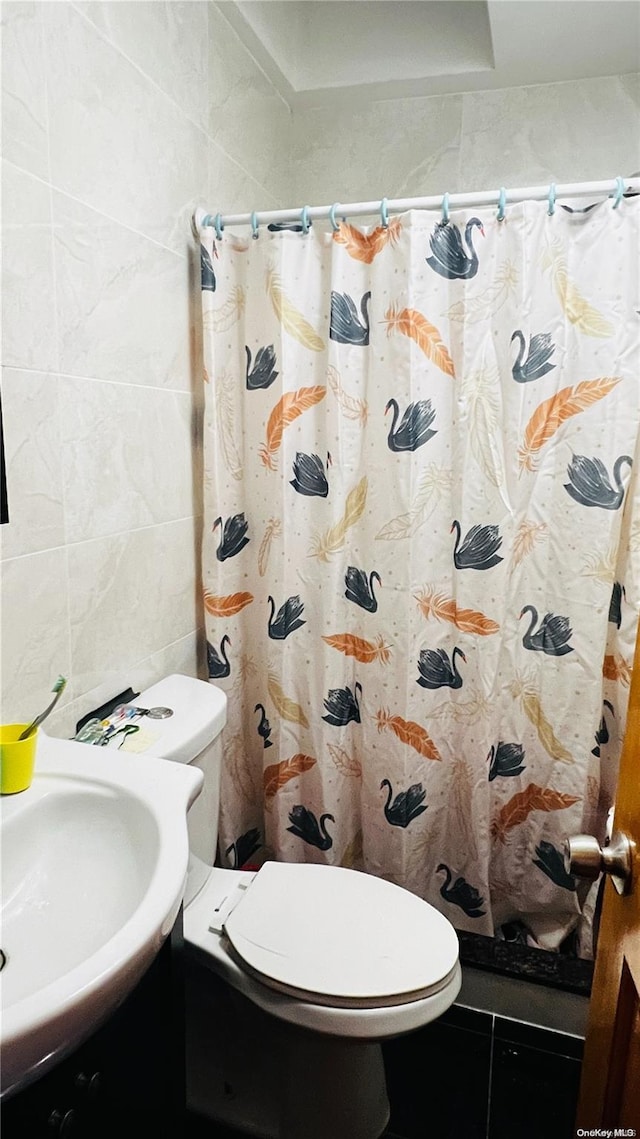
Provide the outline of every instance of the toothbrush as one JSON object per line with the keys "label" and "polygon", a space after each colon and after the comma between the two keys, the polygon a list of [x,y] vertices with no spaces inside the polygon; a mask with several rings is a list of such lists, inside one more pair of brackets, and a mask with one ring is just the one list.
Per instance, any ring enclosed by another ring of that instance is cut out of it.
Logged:
{"label": "toothbrush", "polygon": [[34,733],[37,728],[48,716],[55,706],[67,683],[66,678],[59,676],[52,689],[55,694],[53,699],[44,711],[33,720],[22,732],[18,738],[19,741],[25,740]]}

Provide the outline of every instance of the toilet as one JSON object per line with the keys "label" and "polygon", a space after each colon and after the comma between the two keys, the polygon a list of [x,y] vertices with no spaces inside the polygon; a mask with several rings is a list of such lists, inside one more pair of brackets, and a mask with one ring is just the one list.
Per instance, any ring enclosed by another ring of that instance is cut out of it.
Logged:
{"label": "toilet", "polygon": [[440,1016],[456,999],[461,983],[457,936],[451,924],[435,908],[403,888],[365,873],[334,866],[267,862],[256,872],[215,868],[222,755],[221,734],[226,718],[226,694],[213,684],[174,674],[139,694],[137,706],[170,708],[172,717],[141,721],[149,743],[143,754],[196,765],[204,771],[204,788],[188,813],[190,856],[183,910],[186,967],[187,1102],[191,1111],[263,1139],[378,1139],[388,1123],[389,1114],[380,1041],[415,1030]]}

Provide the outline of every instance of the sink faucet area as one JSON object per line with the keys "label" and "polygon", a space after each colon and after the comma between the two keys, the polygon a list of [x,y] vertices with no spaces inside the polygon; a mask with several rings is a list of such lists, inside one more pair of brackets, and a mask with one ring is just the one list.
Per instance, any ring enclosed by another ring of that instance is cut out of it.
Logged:
{"label": "sink faucet area", "polygon": [[3,1098],[33,1082],[76,1048],[125,1000],[152,962],[173,925],[182,902],[189,857],[186,813],[202,787],[202,773],[194,767],[107,751],[78,743],[50,738],[40,732],[34,780],[27,790],[0,800],[1,883],[0,972],[1,1025],[0,1060]]}

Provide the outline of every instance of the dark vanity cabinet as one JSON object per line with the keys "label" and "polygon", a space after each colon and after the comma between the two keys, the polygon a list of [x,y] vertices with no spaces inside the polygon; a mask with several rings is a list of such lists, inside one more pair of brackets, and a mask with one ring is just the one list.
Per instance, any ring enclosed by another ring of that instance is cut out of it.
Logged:
{"label": "dark vanity cabinet", "polygon": [[2,1139],[137,1139],[148,1135],[158,1139],[182,1139],[184,1128],[185,1099],[183,965],[182,926],[180,917],[171,935],[143,979],[113,1016],[71,1055],[37,1081],[1,1104]]}

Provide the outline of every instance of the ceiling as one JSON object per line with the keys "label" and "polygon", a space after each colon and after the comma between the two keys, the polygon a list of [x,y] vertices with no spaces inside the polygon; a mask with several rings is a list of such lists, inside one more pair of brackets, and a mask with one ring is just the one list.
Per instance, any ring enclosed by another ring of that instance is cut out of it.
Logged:
{"label": "ceiling", "polygon": [[640,69],[640,3],[636,0],[220,0],[218,6],[283,96],[292,107],[331,102],[395,98],[501,88],[628,73]]}

